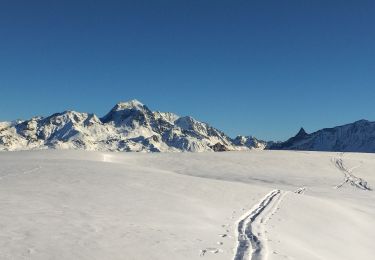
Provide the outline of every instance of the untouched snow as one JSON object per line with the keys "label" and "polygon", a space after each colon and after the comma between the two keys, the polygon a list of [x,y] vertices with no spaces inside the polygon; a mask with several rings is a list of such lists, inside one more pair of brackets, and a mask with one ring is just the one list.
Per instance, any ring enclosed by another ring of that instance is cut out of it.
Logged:
{"label": "untouched snow", "polygon": [[375,155],[368,154],[277,151],[253,151],[214,153],[167,153],[163,154],[117,153],[59,150],[0,152],[0,259],[199,259],[374,259],[375,217]]}

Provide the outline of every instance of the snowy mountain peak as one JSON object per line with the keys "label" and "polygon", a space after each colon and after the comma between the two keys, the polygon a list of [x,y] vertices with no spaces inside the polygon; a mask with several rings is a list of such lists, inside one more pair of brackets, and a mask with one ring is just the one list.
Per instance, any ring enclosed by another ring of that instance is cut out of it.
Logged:
{"label": "snowy mountain peak", "polygon": [[148,118],[152,117],[152,111],[146,106],[137,100],[133,100],[126,102],[121,102],[117,104],[112,108],[110,112],[101,119],[103,123],[107,123],[111,122],[118,126],[129,126],[134,127],[135,122],[138,122],[142,124],[148,124],[149,122]]}
{"label": "snowy mountain peak", "polygon": [[139,101],[135,99],[125,102],[121,102],[117,103],[114,109],[116,109],[116,111],[130,109],[143,109],[144,105],[144,104]]}

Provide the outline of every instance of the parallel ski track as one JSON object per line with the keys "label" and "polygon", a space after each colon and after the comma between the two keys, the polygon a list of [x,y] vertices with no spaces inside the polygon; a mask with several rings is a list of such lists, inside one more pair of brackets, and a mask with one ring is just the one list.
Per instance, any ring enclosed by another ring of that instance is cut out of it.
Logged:
{"label": "parallel ski track", "polygon": [[[253,230],[254,223],[261,214],[272,202],[276,200],[280,200],[280,190],[271,190],[264,198],[239,220],[236,232],[238,237],[234,260],[258,260],[262,259],[263,252],[261,251],[265,248],[264,242]],[[268,221],[262,219],[261,222]]]}

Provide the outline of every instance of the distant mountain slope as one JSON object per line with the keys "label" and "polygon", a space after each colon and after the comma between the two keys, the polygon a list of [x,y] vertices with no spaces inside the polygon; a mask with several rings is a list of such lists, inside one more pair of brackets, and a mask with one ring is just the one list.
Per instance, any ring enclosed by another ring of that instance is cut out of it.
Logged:
{"label": "distant mountain slope", "polygon": [[353,123],[335,127],[333,128],[326,128],[310,134],[307,134],[303,128],[297,133],[297,135],[284,142],[279,143],[275,143],[269,147],[269,149],[276,150],[301,150],[324,151],[358,152],[375,152],[375,122],[370,122],[366,120],[361,120]]}
{"label": "distant mountain slope", "polygon": [[[147,106],[136,100],[119,103],[115,106],[104,117],[100,118],[93,114],[81,113],[73,111],[67,111],[46,117],[35,117],[29,120],[10,123],[6,122],[0,123],[0,150],[20,150],[53,148],[58,149],[77,149],[107,151],[138,151],[152,152],[185,151],[199,152],[204,151],[225,151],[243,149],[234,144],[231,139],[219,130],[188,116],[180,117],[172,113],[152,112]],[[243,146],[247,149],[263,147],[254,143],[254,147],[249,143]]]}

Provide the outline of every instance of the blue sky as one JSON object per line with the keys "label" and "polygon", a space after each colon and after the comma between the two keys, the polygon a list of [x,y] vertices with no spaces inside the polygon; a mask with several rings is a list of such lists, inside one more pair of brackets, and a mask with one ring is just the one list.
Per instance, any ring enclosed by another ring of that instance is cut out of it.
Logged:
{"label": "blue sky", "polygon": [[50,114],[68,109],[105,115],[115,103],[136,98],[155,110],[171,111],[181,115],[191,115],[220,129],[232,136],[251,134],[264,139],[282,140],[294,135],[302,125],[308,132],[361,119],[375,120],[375,1],[298,0],[272,1],[209,0],[89,1],[30,1],[2,0],[0,4],[0,121]]}

